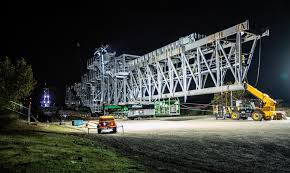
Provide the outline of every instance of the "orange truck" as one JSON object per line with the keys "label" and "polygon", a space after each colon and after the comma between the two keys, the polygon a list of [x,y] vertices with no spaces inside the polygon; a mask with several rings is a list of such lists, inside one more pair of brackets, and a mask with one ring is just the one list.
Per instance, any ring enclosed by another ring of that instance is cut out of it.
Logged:
{"label": "orange truck", "polygon": [[100,116],[99,118],[99,122],[97,127],[98,129],[98,134],[99,134],[104,130],[112,130],[114,134],[115,133],[117,132],[117,127],[116,122],[114,116],[108,115],[106,116]]}

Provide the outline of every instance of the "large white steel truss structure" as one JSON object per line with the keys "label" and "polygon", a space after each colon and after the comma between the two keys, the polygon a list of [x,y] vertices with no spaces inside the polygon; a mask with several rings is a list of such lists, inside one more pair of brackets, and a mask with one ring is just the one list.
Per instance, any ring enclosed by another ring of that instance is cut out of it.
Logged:
{"label": "large white steel truss structure", "polygon": [[[140,56],[125,54],[118,56],[115,53],[107,52],[106,47],[102,47],[97,50],[92,58],[88,60],[87,65],[89,72],[82,77],[81,83],[75,85],[74,87],[84,105],[91,107],[92,111],[96,112],[101,110],[103,104],[119,104],[142,103],[153,102],[156,100],[175,97],[184,97],[185,103],[188,96],[216,93],[226,91],[243,90],[243,82],[246,77],[252,61],[257,41],[262,37],[270,35],[268,30],[260,35],[249,32],[249,22],[245,21],[232,27],[208,36],[194,33],[180,39],[172,43],[147,54]],[[224,81],[231,81],[232,85],[226,85]]]}

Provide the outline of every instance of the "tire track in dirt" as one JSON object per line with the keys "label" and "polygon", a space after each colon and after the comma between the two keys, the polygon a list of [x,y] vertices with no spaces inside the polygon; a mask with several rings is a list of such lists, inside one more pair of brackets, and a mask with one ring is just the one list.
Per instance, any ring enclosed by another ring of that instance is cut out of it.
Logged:
{"label": "tire track in dirt", "polygon": [[[217,129],[210,127],[209,129],[205,128],[201,129],[184,129],[177,131],[164,129],[151,131],[113,135],[98,135],[94,136],[97,140],[107,146],[115,149],[122,154],[137,161],[148,169],[148,172],[240,172],[288,172],[290,169],[290,125],[285,123],[280,125],[277,123],[259,124],[255,129],[253,122],[242,122],[240,123],[234,122],[235,124],[232,130],[229,127],[221,128],[220,124]],[[201,123],[201,120],[196,123]]]}

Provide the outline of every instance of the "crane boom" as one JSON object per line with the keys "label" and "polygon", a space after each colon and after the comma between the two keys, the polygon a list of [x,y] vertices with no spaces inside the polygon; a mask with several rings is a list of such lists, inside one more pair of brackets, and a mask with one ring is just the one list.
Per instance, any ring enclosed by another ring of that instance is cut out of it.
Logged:
{"label": "crane boom", "polygon": [[276,105],[276,101],[273,99],[268,95],[264,93],[263,93],[256,88],[250,85],[251,84],[246,84],[246,85],[245,89],[253,95],[259,99],[264,103],[270,106],[270,105],[274,105],[272,106]]}
{"label": "crane boom", "polygon": [[260,108],[259,109],[263,115],[264,119],[266,120],[271,119],[271,117],[276,115],[276,104],[277,102],[268,95],[260,91],[256,88],[247,83],[244,83],[244,88],[254,96],[259,99],[263,102],[263,106]]}

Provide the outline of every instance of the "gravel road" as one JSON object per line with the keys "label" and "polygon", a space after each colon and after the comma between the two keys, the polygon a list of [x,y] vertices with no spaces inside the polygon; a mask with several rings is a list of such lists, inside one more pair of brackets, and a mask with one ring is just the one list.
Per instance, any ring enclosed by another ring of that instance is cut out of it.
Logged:
{"label": "gravel road", "polygon": [[148,169],[148,172],[264,172],[290,172],[290,120],[270,121],[265,121],[257,122],[250,120],[242,120],[238,121],[228,120],[216,120],[212,117],[179,117],[177,118],[163,118],[152,120],[138,120],[118,121],[118,125],[123,125],[124,129],[124,135],[120,127],[118,134],[93,134],[91,135],[107,146],[114,148],[122,154],[137,161]]}

